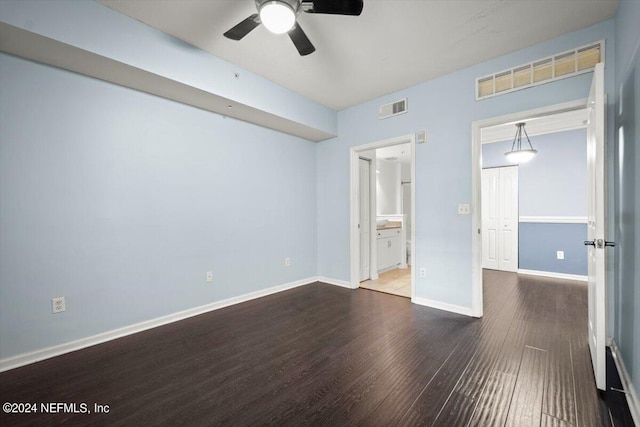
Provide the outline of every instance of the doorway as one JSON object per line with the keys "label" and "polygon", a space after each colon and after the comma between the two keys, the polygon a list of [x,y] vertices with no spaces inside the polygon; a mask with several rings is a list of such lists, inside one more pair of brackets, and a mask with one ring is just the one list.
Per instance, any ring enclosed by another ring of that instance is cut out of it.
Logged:
{"label": "doorway", "polygon": [[[482,287],[483,247],[484,240],[482,234],[482,167],[505,166],[501,164],[488,162],[487,155],[483,160],[483,150],[488,146],[500,146],[496,142],[513,140],[515,132],[515,124],[521,122],[527,122],[527,133],[531,130],[530,134],[535,134],[539,132],[533,129],[538,118],[549,117],[554,117],[558,119],[546,121],[546,127],[544,133],[549,133],[578,128],[584,128],[586,117],[586,99],[584,99],[523,112],[515,113],[474,122],[472,124],[472,206],[481,207],[472,211],[472,312],[474,317],[482,317],[483,309]],[[504,149],[499,156],[504,157]],[[518,216],[523,214],[519,211]]]}
{"label": "doorway", "polygon": [[[473,206],[482,207],[482,191],[483,143],[486,131],[508,123],[516,124],[527,121],[534,123],[553,116],[565,118],[574,115],[582,116],[577,127],[586,127],[586,161],[587,171],[582,181],[587,196],[584,225],[587,225],[587,237],[584,241],[584,245],[588,245],[587,273],[581,280],[588,279],[588,324],[590,349],[596,384],[599,389],[604,389],[606,371],[605,367],[606,295],[605,264],[604,250],[606,246],[604,206],[606,202],[606,187],[604,171],[605,114],[603,64],[596,64],[589,99],[581,100],[485,120],[474,122],[472,126],[472,188]],[[474,209],[472,216],[472,308],[473,316],[482,316],[482,285],[483,242],[482,235],[482,209]],[[555,126],[565,131],[568,127],[563,120],[555,120]],[[583,258],[587,252],[582,245]],[[561,259],[561,254],[558,250],[557,257]],[[582,243],[575,239],[576,244]]]}
{"label": "doorway", "polygon": [[415,258],[415,241],[414,237],[415,209],[413,201],[415,197],[415,135],[408,135],[351,148],[350,236],[351,240],[350,261],[351,271],[351,288],[355,289],[359,287],[411,298],[415,296],[414,285],[414,272],[412,259]]}

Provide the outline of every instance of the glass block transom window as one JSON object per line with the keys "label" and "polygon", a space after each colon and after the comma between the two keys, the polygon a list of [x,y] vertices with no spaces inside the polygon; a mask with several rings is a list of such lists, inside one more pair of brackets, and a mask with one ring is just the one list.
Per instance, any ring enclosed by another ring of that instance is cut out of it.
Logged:
{"label": "glass block transom window", "polygon": [[476,101],[486,98],[569,77],[592,71],[596,64],[604,60],[604,40],[595,43],[522,65],[487,76],[478,78],[476,82]]}

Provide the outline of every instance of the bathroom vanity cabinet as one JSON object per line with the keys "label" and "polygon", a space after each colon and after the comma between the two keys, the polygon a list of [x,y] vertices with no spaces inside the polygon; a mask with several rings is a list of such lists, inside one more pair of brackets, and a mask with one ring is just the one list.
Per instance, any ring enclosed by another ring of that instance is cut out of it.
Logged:
{"label": "bathroom vanity cabinet", "polygon": [[378,271],[383,271],[399,265],[402,261],[402,249],[401,228],[392,228],[386,229],[377,230],[377,265]]}

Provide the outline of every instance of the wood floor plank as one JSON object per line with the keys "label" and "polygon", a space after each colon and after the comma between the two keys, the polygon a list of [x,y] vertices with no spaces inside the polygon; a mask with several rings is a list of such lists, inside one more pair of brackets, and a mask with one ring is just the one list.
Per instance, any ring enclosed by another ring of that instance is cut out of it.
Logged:
{"label": "wood floor plank", "polygon": [[503,426],[506,421],[516,381],[516,376],[498,371],[494,370],[488,379],[482,394],[478,401],[469,425],[474,426]]}
{"label": "wood floor plank", "polygon": [[505,426],[516,427],[541,426],[542,403],[544,394],[545,376],[547,368],[547,351],[529,347],[525,347],[510,406]]}
{"label": "wood floor plank", "polygon": [[575,425],[554,417],[543,412],[542,417],[541,427],[572,427]]}
{"label": "wood floor plank", "polygon": [[[432,425],[435,421],[454,390],[454,388],[469,362],[478,349],[479,344],[477,339],[469,337],[462,340],[460,344],[454,349],[436,373],[429,381],[420,393],[401,421],[402,424],[417,425]],[[473,330],[468,331],[472,334]]]}
{"label": "wood floor plank", "polygon": [[596,388],[590,356],[586,328],[583,334],[576,334],[571,337],[571,345],[572,363],[574,375],[576,399],[577,421],[577,425],[588,427],[596,427],[611,426],[611,422],[600,392]]}
{"label": "wood floor plank", "polygon": [[560,325],[555,326],[553,336],[553,342],[548,351],[549,359],[546,376],[546,387],[542,410],[547,414],[573,425],[577,424],[577,419],[575,395],[575,387],[571,355],[571,343],[569,333]]}

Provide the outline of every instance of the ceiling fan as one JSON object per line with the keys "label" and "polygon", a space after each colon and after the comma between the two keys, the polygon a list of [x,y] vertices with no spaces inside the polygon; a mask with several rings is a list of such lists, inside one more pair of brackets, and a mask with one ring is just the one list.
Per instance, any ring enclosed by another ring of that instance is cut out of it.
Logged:
{"label": "ceiling fan", "polygon": [[258,13],[253,14],[226,32],[224,36],[233,40],[240,40],[262,23],[271,33],[280,34],[287,33],[301,56],[305,56],[314,52],[315,48],[295,19],[302,10],[307,13],[348,15],[359,16],[363,8],[363,0],[254,0]]}

